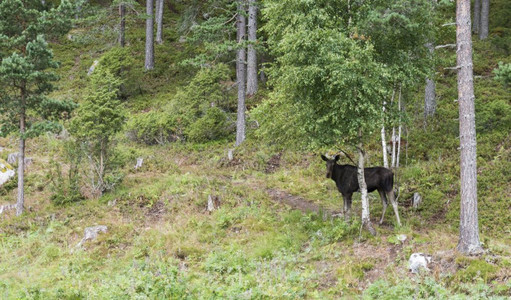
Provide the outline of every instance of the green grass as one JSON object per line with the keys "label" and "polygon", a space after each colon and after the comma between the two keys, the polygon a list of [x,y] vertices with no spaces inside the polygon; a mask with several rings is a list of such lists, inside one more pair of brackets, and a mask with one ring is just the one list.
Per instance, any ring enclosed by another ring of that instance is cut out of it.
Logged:
{"label": "green grass", "polygon": [[[511,130],[508,111],[511,107],[509,90],[491,79],[491,71],[499,60],[509,61],[509,54],[496,48],[501,41],[495,38],[486,42],[474,41],[475,84],[478,139],[479,218],[482,242],[489,252],[477,259],[466,259],[451,251],[456,247],[459,221],[459,163],[456,77],[453,72],[438,69],[437,79],[438,112],[425,127],[418,111],[409,124],[408,149],[401,158],[402,166],[396,173],[403,227],[396,228],[392,211],[388,209],[383,226],[376,226],[378,234],[375,238],[360,229],[360,196],[355,193],[352,220],[325,219],[319,214],[301,212],[271,199],[266,190],[270,188],[282,190],[329,211],[341,211],[342,199],[333,182],[325,177],[324,163],[317,154],[295,149],[279,149],[278,145],[262,145],[249,130],[247,141],[235,151],[235,161],[229,162],[226,157],[233,143],[227,140],[197,144],[187,143],[147,146],[131,143],[122,132],[117,138],[124,178],[120,186],[99,198],[58,206],[51,204],[47,167],[50,156],[58,160],[62,142],[49,135],[29,141],[27,148],[35,163],[26,170],[27,214],[21,217],[9,215],[0,219],[0,299],[210,299],[217,298],[244,299],[261,298],[298,299],[353,298],[376,299],[449,298],[464,299],[508,297],[511,292],[511,285],[506,280],[511,269],[509,201],[511,197]],[[137,84],[125,104],[132,115],[160,108],[193,77],[195,71],[178,63],[192,54],[187,45],[178,43],[177,16],[169,13],[164,45],[156,46],[156,70],[143,73],[144,21],[132,17],[128,22],[127,44],[135,61],[133,77]],[[115,45],[116,15],[111,11],[99,9],[102,13],[98,20],[82,20],[72,33],[72,40],[63,39],[52,46],[57,60],[61,61],[59,89],[53,96],[73,98],[80,103],[86,85],[89,66]],[[435,262],[431,272],[410,279],[406,262],[413,252],[433,254]],[[87,241],[83,249],[76,248],[85,228],[94,225],[106,225],[110,229],[94,241]],[[375,135],[374,142],[368,145],[368,165],[379,165],[381,160],[379,137]],[[372,221],[378,222],[382,208],[378,194],[370,195]],[[219,196],[221,208],[210,213],[206,211],[208,195]],[[2,189],[2,202],[12,202],[15,197],[15,185]],[[410,207],[411,198],[416,191],[423,197],[423,204],[416,210]],[[409,100],[408,109],[412,110],[422,98],[422,88]],[[17,147],[14,139],[2,139],[2,145],[12,152]],[[268,173],[268,164],[278,153],[281,158],[276,169]],[[443,63],[452,63],[454,54],[446,51],[442,56]],[[133,170],[136,157],[144,157],[144,167]],[[405,234],[408,238],[403,244],[397,239],[396,234]]]}

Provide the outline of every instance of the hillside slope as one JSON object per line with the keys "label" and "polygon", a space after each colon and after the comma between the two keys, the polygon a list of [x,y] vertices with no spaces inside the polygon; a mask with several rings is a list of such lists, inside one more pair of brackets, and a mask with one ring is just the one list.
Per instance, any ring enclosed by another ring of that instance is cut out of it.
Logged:
{"label": "hillside slope", "polygon": [[[211,142],[185,142],[169,137],[163,142],[142,143],[133,138],[133,129],[165,115],[170,103],[176,103],[195,87],[208,86],[211,76],[221,83],[211,91],[210,97],[218,96],[226,110],[235,106],[232,90],[225,89],[234,81],[233,67],[197,78],[198,69],[180,64],[196,51],[179,37],[179,14],[166,10],[164,43],[156,46],[156,70],[143,73],[144,19],[128,18],[127,53],[131,58],[123,102],[129,113],[126,129],[116,137],[122,182],[99,198],[58,205],[52,201],[58,176],[56,165],[60,165],[65,178],[70,163],[66,159],[66,144],[62,138],[49,135],[28,141],[27,150],[33,162],[27,169],[26,214],[20,217],[3,212],[0,222],[0,294],[2,299],[172,299],[333,298],[408,299],[416,298],[505,299],[511,296],[511,213],[511,94],[509,88],[495,81],[491,72],[499,61],[511,63],[510,52],[500,45],[502,36],[509,41],[509,28],[502,29],[486,42],[474,41],[474,51],[478,140],[479,207],[482,241],[487,252],[479,257],[463,257],[455,251],[459,218],[459,166],[456,73],[442,68],[455,62],[455,51],[442,52],[437,78],[438,112],[425,126],[421,114],[422,89],[410,92],[413,99],[401,169],[396,172],[402,227],[396,228],[390,209],[374,237],[360,230],[360,196],[355,196],[353,218],[348,222],[330,215],[340,211],[342,200],[332,181],[325,178],[324,163],[317,153],[266,145],[252,134],[256,126],[252,126],[247,142],[236,150],[232,162],[226,158],[235,138],[229,134]],[[67,36],[51,45],[56,57],[61,63],[58,97],[70,97],[80,103],[86,95],[88,83],[87,71],[94,61],[115,52],[116,12],[98,5],[90,10],[91,18],[81,20]],[[418,251],[432,255],[431,271],[416,275],[409,273],[407,263],[411,254]],[[109,230],[78,248],[85,228],[104,224]],[[380,143],[377,137],[369,147],[367,165],[380,165]],[[375,192],[371,197],[371,216],[376,225],[383,208]],[[2,189],[1,204],[13,203],[16,191],[12,182]],[[2,159],[16,149],[15,139],[1,139]],[[416,191],[424,198],[418,210],[411,207],[411,199]],[[209,196],[219,199],[220,206],[211,212],[207,211]],[[267,91],[263,90],[258,98],[250,100],[250,107],[264,100]],[[142,167],[134,169],[138,157],[145,158]],[[402,234],[407,235],[404,242],[397,238]]]}

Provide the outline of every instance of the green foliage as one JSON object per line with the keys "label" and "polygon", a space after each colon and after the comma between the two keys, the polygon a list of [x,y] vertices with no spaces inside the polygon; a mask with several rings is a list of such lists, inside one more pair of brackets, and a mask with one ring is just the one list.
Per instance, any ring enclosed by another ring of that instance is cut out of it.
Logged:
{"label": "green foliage", "polygon": [[116,154],[112,147],[113,139],[115,135],[121,130],[125,122],[126,114],[122,104],[118,98],[118,94],[121,81],[107,70],[102,70],[94,73],[91,77],[91,85],[85,98],[81,105],[77,110],[75,116],[71,121],[70,126],[70,132],[76,138],[85,154],[89,159],[91,179],[93,183],[92,190],[93,195],[100,195],[104,191],[112,188],[119,180],[119,174],[108,173],[114,165]]}
{"label": "green foliage", "polygon": [[[33,137],[47,131],[57,131],[61,128],[56,121],[68,115],[75,106],[71,101],[50,99],[46,96],[55,88],[53,84],[59,77],[52,71],[59,66],[53,59],[53,54],[44,38],[58,37],[70,29],[69,17],[73,7],[68,1],[62,1],[58,8],[46,10],[36,4],[36,1],[25,3],[18,0],[7,0],[0,3],[0,55],[1,59],[0,68],[0,112],[6,117],[1,119],[2,129],[0,133],[4,136],[17,130],[21,115],[32,114],[37,117],[29,121],[26,131],[22,133],[22,138]],[[18,21],[22,19],[22,24]]]}
{"label": "green foliage", "polygon": [[[83,199],[80,190],[80,166],[83,154],[79,147],[78,142],[71,140],[64,142],[60,160],[52,158],[49,164],[49,171],[47,176],[50,182],[50,189],[53,193],[50,199],[56,205],[63,205],[79,201]],[[69,168],[66,175],[62,169],[63,162],[69,163]]]}
{"label": "green foliage", "polygon": [[132,54],[129,49],[129,48],[113,47],[101,56],[99,60],[98,65],[95,71],[98,72],[108,72],[110,73],[120,80],[119,91],[119,98],[126,98],[135,94],[140,89],[138,81],[142,75],[142,68],[135,68],[135,61]]}
{"label": "green foliage", "polygon": [[499,62],[498,67],[499,68],[492,70],[495,75],[495,80],[497,80],[504,84],[508,88],[511,84],[511,63],[505,64],[503,62]]}
{"label": "green foliage", "polygon": [[169,110],[157,111],[153,110],[149,112],[132,116],[128,121],[126,127],[128,135],[131,140],[149,145],[160,144],[165,144],[169,142],[177,141],[181,138],[178,132],[178,129],[176,125],[176,117],[172,115]]}
{"label": "green foliage", "polygon": [[473,282],[476,280],[481,280],[485,283],[489,283],[495,278],[497,273],[499,269],[498,267],[485,261],[481,259],[470,259],[462,257],[457,259],[457,264],[461,266],[462,270],[459,270],[456,274],[454,280],[461,282]]}
{"label": "green foliage", "polygon": [[219,64],[212,67],[201,69],[190,82],[187,86],[177,92],[169,103],[160,110],[141,114],[131,119],[128,123],[128,131],[131,139],[148,144],[163,144],[169,142],[186,139],[196,142],[205,142],[224,138],[228,134],[232,132],[233,128],[228,112],[232,110],[231,94],[229,90],[230,72],[227,65]]}
{"label": "green foliage", "polygon": [[229,124],[227,118],[226,113],[217,107],[213,107],[208,109],[205,115],[200,118],[195,122],[191,124],[188,130],[188,136],[191,142],[203,142],[220,139],[226,137],[230,131],[228,127]]}

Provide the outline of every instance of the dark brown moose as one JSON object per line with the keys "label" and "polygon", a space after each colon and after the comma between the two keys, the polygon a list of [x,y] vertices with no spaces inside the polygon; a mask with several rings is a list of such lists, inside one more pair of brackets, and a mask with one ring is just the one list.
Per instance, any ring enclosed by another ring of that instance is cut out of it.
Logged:
{"label": "dark brown moose", "polygon": [[[326,163],[326,177],[332,179],[336,184],[338,190],[342,195],[344,202],[344,206],[343,213],[348,216],[351,209],[352,198],[353,192],[359,192],[359,185],[357,175],[357,167],[352,165],[338,165],[337,162],[341,156],[337,155],[334,159],[329,159],[323,155],[320,156]],[[398,225],[401,226],[398,208],[393,189],[393,172],[387,168],[381,167],[372,167],[370,168],[364,168],[364,174],[368,192],[373,192],[374,190],[378,190],[382,202],[383,208],[382,216],[379,223],[382,224],[389,199],[393,207],[396,217]]]}

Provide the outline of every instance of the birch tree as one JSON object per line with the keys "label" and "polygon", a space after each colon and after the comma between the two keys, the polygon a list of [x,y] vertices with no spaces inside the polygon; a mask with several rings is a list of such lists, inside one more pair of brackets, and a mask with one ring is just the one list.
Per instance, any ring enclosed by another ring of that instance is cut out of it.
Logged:
{"label": "birch tree", "polygon": [[456,17],[456,23],[457,25],[456,32],[458,77],[457,81],[458,87],[459,121],[460,135],[460,147],[461,151],[460,162],[461,195],[460,216],[460,233],[459,242],[457,248],[460,252],[467,254],[472,254],[481,252],[482,250],[479,238],[478,216],[477,203],[477,173],[476,140],[475,118],[473,76],[472,49],[470,11],[470,0],[457,0]]}

